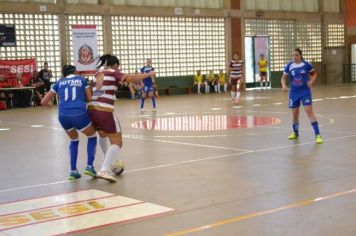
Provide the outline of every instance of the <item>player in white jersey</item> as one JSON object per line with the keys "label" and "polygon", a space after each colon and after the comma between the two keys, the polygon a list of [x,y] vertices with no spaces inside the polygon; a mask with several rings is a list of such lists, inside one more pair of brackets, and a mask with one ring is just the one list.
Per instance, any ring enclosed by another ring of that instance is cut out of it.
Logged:
{"label": "player in white jersey", "polygon": [[[122,135],[120,123],[114,111],[114,106],[115,94],[121,82],[133,82],[142,80],[149,76],[155,76],[155,72],[153,71],[143,74],[123,74],[119,69],[120,64],[118,58],[109,54],[107,54],[100,57],[98,69],[104,65],[106,65],[105,69],[97,73],[94,79],[93,87],[93,100],[88,107],[88,112],[94,126],[97,130],[99,135],[99,144],[105,156],[103,163],[100,170],[97,174],[97,177],[105,179],[111,182],[117,182],[110,171],[111,164],[118,158],[120,149],[122,148]],[[109,139],[111,145],[107,146],[107,138]]]}

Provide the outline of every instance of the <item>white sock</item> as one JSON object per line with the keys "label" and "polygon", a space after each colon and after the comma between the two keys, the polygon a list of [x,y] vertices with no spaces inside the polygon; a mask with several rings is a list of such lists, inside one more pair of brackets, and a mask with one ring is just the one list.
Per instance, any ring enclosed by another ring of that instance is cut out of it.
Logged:
{"label": "white sock", "polygon": [[102,151],[104,155],[104,157],[106,153],[108,148],[108,144],[106,136],[105,138],[103,138],[99,136],[99,146],[100,146]]}
{"label": "white sock", "polygon": [[105,155],[105,158],[101,167],[100,171],[109,171],[110,169],[111,164],[117,159],[118,159],[118,155],[120,150],[120,147],[116,145],[110,145]]}
{"label": "white sock", "polygon": [[222,92],[221,91],[221,85],[220,84],[216,85],[217,87],[218,93]]}
{"label": "white sock", "polygon": [[237,101],[240,97],[240,92],[237,92],[236,95],[236,96]]}
{"label": "white sock", "polygon": [[234,99],[235,99],[235,92],[233,91],[231,91],[231,98]]}
{"label": "white sock", "polygon": [[224,86],[224,92],[227,92],[227,83],[225,83]]}
{"label": "white sock", "polygon": [[198,89],[198,93],[200,93],[201,83],[198,83],[197,87]]}

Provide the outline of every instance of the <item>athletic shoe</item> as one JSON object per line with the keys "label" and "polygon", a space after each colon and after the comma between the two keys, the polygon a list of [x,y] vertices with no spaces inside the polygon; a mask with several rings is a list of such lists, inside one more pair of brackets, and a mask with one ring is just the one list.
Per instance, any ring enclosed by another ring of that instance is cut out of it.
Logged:
{"label": "athletic shoe", "polygon": [[69,178],[67,179],[72,180],[73,180],[81,178],[81,174],[77,171],[71,171],[70,174]]}
{"label": "athletic shoe", "polygon": [[104,179],[110,182],[111,183],[115,183],[117,181],[112,175],[109,171],[98,171],[96,177],[99,178]]}
{"label": "athletic shoe", "polygon": [[156,112],[156,108],[154,108],[153,107],[152,112]]}
{"label": "athletic shoe", "polygon": [[84,174],[88,175],[92,177],[96,178],[97,173],[93,166],[87,166],[85,169]]}
{"label": "athletic shoe", "polygon": [[145,112],[145,110],[141,108],[140,112],[141,110],[141,113],[143,113]]}
{"label": "athletic shoe", "polygon": [[320,135],[317,135],[316,137],[316,141],[318,144],[322,144],[323,142],[323,140]]}
{"label": "athletic shoe", "polygon": [[289,141],[290,140],[294,140],[298,139],[299,135],[294,132],[292,134],[288,136]]}

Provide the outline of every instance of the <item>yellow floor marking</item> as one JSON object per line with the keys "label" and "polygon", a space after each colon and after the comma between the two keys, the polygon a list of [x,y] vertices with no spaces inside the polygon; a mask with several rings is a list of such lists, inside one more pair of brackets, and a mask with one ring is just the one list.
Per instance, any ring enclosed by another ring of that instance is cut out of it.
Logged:
{"label": "yellow floor marking", "polygon": [[330,199],[349,194],[356,192],[356,189],[346,191],[337,193],[313,199],[306,200],[285,206],[264,211],[254,213],[237,217],[225,220],[210,224],[195,228],[185,230],[173,233],[167,234],[165,235],[168,236],[178,236],[187,234],[204,230],[211,228],[217,227],[223,225],[240,221],[252,218],[269,214],[284,210],[289,209],[295,208],[311,204],[317,202]]}

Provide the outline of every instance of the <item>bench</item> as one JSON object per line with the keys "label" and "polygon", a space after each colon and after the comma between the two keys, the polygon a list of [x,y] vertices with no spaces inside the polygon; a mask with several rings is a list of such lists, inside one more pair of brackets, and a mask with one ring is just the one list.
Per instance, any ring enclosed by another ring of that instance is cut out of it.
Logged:
{"label": "bench", "polygon": [[193,85],[193,76],[170,76],[168,77],[157,77],[156,80],[158,91],[163,91],[163,94],[167,95],[182,94],[191,94],[193,91],[194,86]]}
{"label": "bench", "polygon": [[[164,94],[169,96],[169,95],[185,93],[188,94],[192,94],[193,88],[195,87],[191,86],[171,86],[169,87],[158,87],[158,90],[160,94]],[[161,92],[162,90],[163,92],[163,93]]]}

